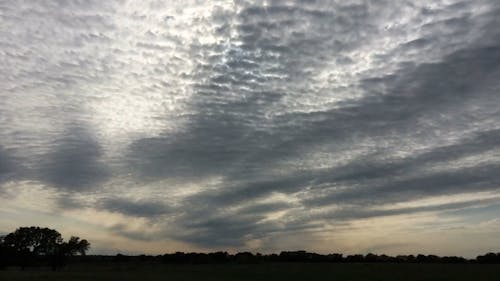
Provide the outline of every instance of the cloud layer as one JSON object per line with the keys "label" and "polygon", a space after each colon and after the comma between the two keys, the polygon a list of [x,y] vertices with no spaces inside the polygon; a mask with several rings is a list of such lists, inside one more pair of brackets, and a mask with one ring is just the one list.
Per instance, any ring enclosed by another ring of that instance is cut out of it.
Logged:
{"label": "cloud layer", "polygon": [[[450,241],[469,234],[491,237],[476,248],[460,248],[458,254],[472,254],[499,242],[487,233],[499,226],[492,215],[500,208],[499,180],[496,174],[500,166],[499,128],[500,78],[500,5],[495,0],[457,1],[398,1],[222,1],[215,3],[145,1],[51,1],[36,3],[29,1],[0,4],[0,78],[0,194],[4,199],[28,202],[24,190],[34,189],[49,196],[41,210],[76,221],[75,210],[95,214],[83,219],[101,232],[137,241],[176,241],[197,249],[221,248],[267,250],[291,247],[322,249],[320,245],[332,243],[323,250],[345,249],[356,251],[381,248],[362,241],[371,237],[362,226],[387,227],[386,234],[394,234],[393,248],[381,247],[391,252],[404,251],[434,230],[463,227],[463,233],[449,231]],[[485,229],[479,234],[471,234],[466,229]],[[6,220],[1,227],[16,227]],[[418,245],[423,250],[438,244]],[[17,216],[29,216],[16,209]],[[111,221],[102,223],[101,216]],[[416,220],[414,225],[403,223]]]}

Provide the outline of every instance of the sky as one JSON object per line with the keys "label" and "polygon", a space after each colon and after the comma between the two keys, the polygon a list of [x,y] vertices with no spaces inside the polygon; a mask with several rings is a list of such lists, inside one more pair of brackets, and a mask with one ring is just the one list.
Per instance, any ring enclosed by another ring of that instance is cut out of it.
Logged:
{"label": "sky", "polygon": [[500,41],[500,4],[499,0],[345,1],[102,1],[94,0],[24,1],[0,0],[0,233],[10,233],[18,227],[36,225],[57,229],[67,238],[74,234],[91,241],[93,254],[140,253],[157,254],[178,251],[247,251],[268,253],[286,250],[304,250],[326,253],[428,254],[472,256],[500,250]]}

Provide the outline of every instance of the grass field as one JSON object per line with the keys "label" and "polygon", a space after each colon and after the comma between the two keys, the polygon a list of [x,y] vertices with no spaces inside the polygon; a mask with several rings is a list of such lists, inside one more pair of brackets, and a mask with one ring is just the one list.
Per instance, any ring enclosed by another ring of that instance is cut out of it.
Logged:
{"label": "grass field", "polygon": [[131,280],[147,281],[152,280],[173,280],[177,281],[202,280],[254,280],[285,280],[289,281],[314,280],[379,281],[385,280],[404,281],[429,281],[440,280],[467,281],[500,280],[500,265],[458,264],[341,264],[269,263],[244,265],[236,264],[179,265],[157,264],[115,263],[106,265],[71,265],[57,272],[53,272],[48,268],[30,268],[24,271],[17,268],[10,268],[0,271],[0,280],[10,281],[33,280],[75,281],[79,280],[108,281],[118,280],[122,281]]}

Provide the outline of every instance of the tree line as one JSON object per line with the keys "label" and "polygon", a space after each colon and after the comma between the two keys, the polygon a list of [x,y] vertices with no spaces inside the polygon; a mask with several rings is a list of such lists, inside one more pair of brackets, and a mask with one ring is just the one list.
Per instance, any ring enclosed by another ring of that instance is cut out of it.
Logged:
{"label": "tree line", "polygon": [[227,252],[220,251],[209,253],[189,253],[179,252],[153,256],[144,255],[136,256],[128,256],[120,254],[114,256],[102,257],[93,257],[97,259],[101,258],[111,262],[115,261],[122,262],[135,262],[144,261],[170,263],[189,264],[218,263],[254,263],[277,262],[323,263],[452,263],[456,264],[467,263],[500,263],[500,253],[489,253],[485,255],[481,255],[474,259],[467,259],[463,257],[453,256],[447,256],[425,255],[421,254],[415,255],[404,255],[390,256],[383,254],[379,255],[371,253],[364,255],[359,254],[351,255],[344,255],[339,253],[327,254],[321,254],[304,251],[283,251],[278,254],[266,254],[246,252],[240,252],[235,254],[231,254]]}
{"label": "tree line", "polygon": [[420,254],[416,255],[404,255],[390,256],[383,254],[379,255],[371,253],[364,255],[359,254],[351,255],[344,255],[339,253],[327,254],[321,254],[304,251],[283,251],[278,254],[267,254],[244,252],[233,254],[221,251],[209,253],[189,253],[179,252],[153,256],[149,255],[130,256],[119,254],[112,256],[85,256],[90,247],[90,243],[86,240],[73,235],[68,241],[64,241],[60,233],[52,229],[33,226],[31,227],[22,227],[7,235],[0,237],[0,269],[9,266],[19,266],[23,269],[28,266],[51,266],[54,271],[65,265],[68,260],[76,260],[80,262],[110,263],[121,262],[144,262],[186,264],[227,263],[254,263],[277,262],[324,263],[452,263],[456,264],[473,263],[491,263],[500,264],[500,253],[489,253],[478,256],[474,259],[467,259],[463,257],[427,255]]}

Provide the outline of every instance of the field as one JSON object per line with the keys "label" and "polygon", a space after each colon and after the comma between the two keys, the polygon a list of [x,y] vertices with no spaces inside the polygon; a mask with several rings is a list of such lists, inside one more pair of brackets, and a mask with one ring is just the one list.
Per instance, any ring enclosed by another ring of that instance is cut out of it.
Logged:
{"label": "field", "polygon": [[147,281],[151,280],[173,280],[177,281],[202,280],[210,281],[233,280],[271,280],[275,281],[284,280],[290,281],[313,280],[380,281],[432,281],[436,280],[471,281],[500,280],[500,265],[460,264],[381,264],[343,263],[339,264],[331,263],[274,263],[252,264],[220,264],[192,265],[115,263],[92,265],[87,263],[70,265],[55,273],[48,268],[29,268],[23,271],[18,268],[8,268],[0,271],[0,280],[17,281],[32,280],[77,281],[90,280],[94,281],[133,280]]}

